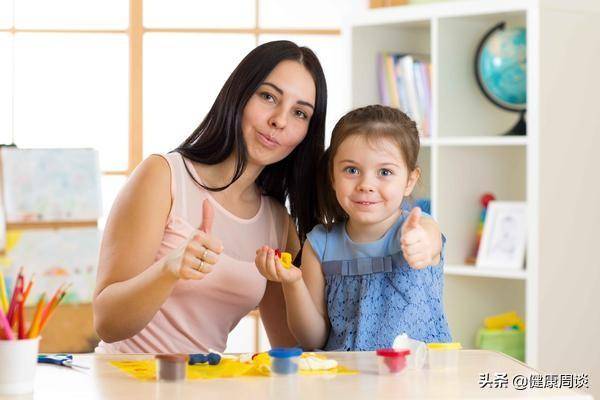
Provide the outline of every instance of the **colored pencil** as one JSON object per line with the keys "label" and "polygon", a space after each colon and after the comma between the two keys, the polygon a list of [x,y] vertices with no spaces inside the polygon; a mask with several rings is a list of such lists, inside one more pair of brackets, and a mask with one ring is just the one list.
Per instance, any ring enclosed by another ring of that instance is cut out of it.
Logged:
{"label": "colored pencil", "polygon": [[32,274],[26,289],[24,293],[24,297],[23,301],[25,304],[32,288],[32,286],[34,282],[35,274]]}
{"label": "colored pencil", "polygon": [[18,339],[24,339],[25,337],[25,322],[24,299],[24,294],[20,293],[18,297],[18,304],[17,308],[18,310],[17,317],[18,335]]}
{"label": "colored pencil", "polygon": [[44,305],[46,294],[42,293],[39,298],[31,325],[29,330],[26,336],[31,339],[37,337],[39,333],[39,330],[41,321],[42,311]]}
{"label": "colored pencil", "polygon": [[8,313],[8,306],[9,308],[7,296],[6,287],[4,276],[1,270],[0,271],[0,300],[1,304],[0,305],[4,314]]}
{"label": "colored pencil", "polygon": [[10,340],[14,339],[14,335],[12,331],[11,327],[2,309],[0,309],[0,330],[3,334],[6,339]]}
{"label": "colored pencil", "polygon": [[41,332],[54,308],[57,303],[62,292],[62,291],[64,284],[57,289],[50,301],[47,303],[43,310],[40,325],[40,332]]}
{"label": "colored pencil", "polygon": [[16,308],[18,304],[17,299],[19,293],[22,293],[23,289],[23,279],[24,279],[22,274],[23,268],[21,268],[15,281],[15,284],[13,290],[12,296],[7,315],[7,318],[11,326],[14,326],[15,320],[15,316]]}

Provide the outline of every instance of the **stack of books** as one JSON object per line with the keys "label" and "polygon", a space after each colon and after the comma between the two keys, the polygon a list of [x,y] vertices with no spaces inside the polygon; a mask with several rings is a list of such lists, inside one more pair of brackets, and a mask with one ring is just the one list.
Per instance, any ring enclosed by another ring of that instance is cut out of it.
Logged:
{"label": "stack of books", "polygon": [[398,53],[389,53],[385,52],[378,54],[377,64],[380,99],[381,104],[398,108],[409,115],[417,124],[421,137],[429,137],[431,129],[430,123],[431,119],[431,64],[421,56]]}

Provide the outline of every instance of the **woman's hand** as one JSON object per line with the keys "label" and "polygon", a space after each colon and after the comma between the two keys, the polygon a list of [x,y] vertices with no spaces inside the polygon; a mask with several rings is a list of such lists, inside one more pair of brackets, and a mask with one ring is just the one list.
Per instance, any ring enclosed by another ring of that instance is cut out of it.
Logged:
{"label": "woman's hand", "polygon": [[404,222],[401,231],[400,242],[403,255],[411,268],[416,269],[421,269],[434,264],[434,247],[429,235],[421,223],[421,209],[418,207],[414,207]]}
{"label": "woman's hand", "polygon": [[264,246],[259,249],[256,252],[255,264],[260,273],[269,280],[288,284],[296,282],[302,278],[302,274],[301,270],[292,264],[289,269],[283,266],[280,259],[275,256],[275,251],[267,246]]}
{"label": "woman's hand", "polygon": [[185,279],[193,279],[198,280],[203,279],[206,275],[212,271],[212,265],[216,264],[218,260],[218,256],[223,250],[222,241],[211,235],[212,224],[214,217],[214,211],[209,201],[206,198],[203,203],[202,218],[202,222],[201,227],[188,238],[183,245],[178,248],[168,255],[165,264],[166,269],[176,278]]}

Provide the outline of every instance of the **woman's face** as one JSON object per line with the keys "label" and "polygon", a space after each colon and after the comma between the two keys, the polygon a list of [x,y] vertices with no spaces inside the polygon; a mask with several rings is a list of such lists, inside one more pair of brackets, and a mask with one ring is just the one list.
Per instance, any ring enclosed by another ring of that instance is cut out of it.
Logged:
{"label": "woman's face", "polygon": [[316,91],[314,80],[306,68],[297,62],[285,60],[278,64],[266,78],[249,100],[243,112],[242,125],[243,135],[248,151],[248,163],[263,166],[278,162],[287,156],[303,140],[307,133],[310,120],[313,114],[315,105]]}

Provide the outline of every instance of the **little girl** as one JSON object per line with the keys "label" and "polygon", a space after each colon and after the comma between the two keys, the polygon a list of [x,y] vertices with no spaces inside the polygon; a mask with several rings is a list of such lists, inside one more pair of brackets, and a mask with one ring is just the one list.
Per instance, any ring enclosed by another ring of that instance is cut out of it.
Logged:
{"label": "little girl", "polygon": [[389,107],[372,105],[349,112],[338,122],[333,131],[330,146],[324,157],[324,182],[321,186],[319,217],[322,223],[314,228],[308,235],[302,251],[302,268],[284,268],[272,249],[265,246],[257,250],[256,263],[258,269],[268,279],[282,283],[286,303],[288,326],[303,348],[313,349],[356,351],[390,347],[395,337],[404,332],[415,339],[427,342],[446,342],[451,340],[442,302],[443,282],[443,253],[444,239],[434,221],[415,207],[409,214],[401,208],[403,200],[410,195],[420,176],[418,165],[419,139],[415,123],[401,111]]}

